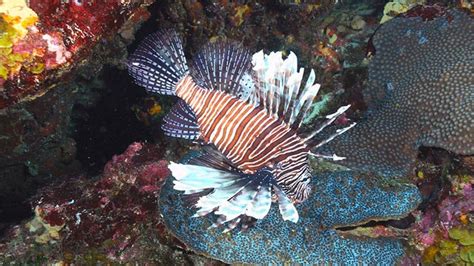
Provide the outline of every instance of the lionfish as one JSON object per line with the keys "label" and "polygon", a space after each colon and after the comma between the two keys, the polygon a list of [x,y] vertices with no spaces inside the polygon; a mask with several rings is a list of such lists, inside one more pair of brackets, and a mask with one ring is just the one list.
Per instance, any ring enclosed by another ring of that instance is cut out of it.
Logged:
{"label": "lionfish", "polygon": [[203,144],[203,153],[184,164],[170,162],[169,168],[174,178],[174,189],[195,198],[194,206],[198,209],[195,216],[203,216],[211,213],[220,216],[214,226],[227,223],[227,230],[231,230],[246,219],[263,219],[269,211],[272,201],[277,201],[283,219],[297,223],[299,216],[294,204],[302,202],[308,198],[311,193],[309,155],[337,160],[344,158],[313,153],[311,150],[325,144],[354,125],[339,129],[323,141],[318,141],[313,138],[348,109],[350,105],[341,107],[333,115],[328,115],[319,128],[305,137],[300,136],[299,129],[306,114],[318,92],[320,84],[315,83],[315,74],[312,69],[302,87],[304,68],[297,69],[297,56],[291,51],[285,60],[280,52],[265,54],[261,50],[252,56],[241,45],[227,41],[206,44],[197,54],[188,69],[179,35],[173,30],[160,30],[146,38],[129,58],[128,70],[135,82],[150,92],[167,95],[174,95],[180,98],[164,119],[163,132],[169,136],[198,141]]}

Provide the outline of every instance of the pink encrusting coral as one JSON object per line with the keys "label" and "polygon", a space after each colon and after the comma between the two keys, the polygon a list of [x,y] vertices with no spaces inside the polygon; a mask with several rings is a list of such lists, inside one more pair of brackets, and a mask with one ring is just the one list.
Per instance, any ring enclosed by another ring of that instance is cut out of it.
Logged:
{"label": "pink encrusting coral", "polygon": [[474,263],[474,180],[472,176],[468,175],[454,175],[450,177],[452,186],[448,196],[438,203],[435,209],[429,209],[422,213],[417,213],[418,220],[412,228],[413,236],[412,242],[422,251],[423,255],[419,260],[426,264]]}
{"label": "pink encrusting coral", "polygon": [[[6,3],[0,1],[0,28],[4,33],[0,39],[0,109],[10,106],[15,103],[30,99],[43,94],[50,88],[65,78],[65,74],[69,73],[90,56],[95,45],[101,40],[113,36],[122,26],[130,24],[138,24],[148,18],[146,8],[154,0],[124,1],[46,1],[29,0],[26,7],[26,1],[20,0]],[[7,10],[21,10],[23,11],[14,13]],[[15,8],[8,8],[11,4]]]}

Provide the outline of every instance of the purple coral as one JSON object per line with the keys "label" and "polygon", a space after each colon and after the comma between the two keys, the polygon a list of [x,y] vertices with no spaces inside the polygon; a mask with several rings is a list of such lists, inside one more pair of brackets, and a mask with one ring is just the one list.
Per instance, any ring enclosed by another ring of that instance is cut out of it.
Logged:
{"label": "purple coral", "polygon": [[396,18],[381,26],[372,39],[377,51],[369,66],[369,83],[364,95],[369,107],[368,118],[346,134],[333,141],[326,149],[348,158],[341,162],[351,167],[377,171],[386,175],[401,175],[406,174],[416,157],[418,147],[423,146],[438,147],[460,154],[474,154],[474,74],[474,21],[470,15],[456,10],[447,10],[442,16],[426,21],[419,17]]}

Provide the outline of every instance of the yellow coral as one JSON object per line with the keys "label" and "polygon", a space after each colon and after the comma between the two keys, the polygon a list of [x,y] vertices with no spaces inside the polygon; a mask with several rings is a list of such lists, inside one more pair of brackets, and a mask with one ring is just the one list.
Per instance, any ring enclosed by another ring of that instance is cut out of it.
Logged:
{"label": "yellow coral", "polygon": [[38,234],[35,239],[35,242],[42,244],[49,243],[47,242],[58,240],[60,237],[59,233],[65,224],[57,226],[52,226],[42,219],[43,214],[41,209],[37,206],[35,209],[35,217],[25,225],[29,230],[31,232],[39,233]]}
{"label": "yellow coral", "polygon": [[435,257],[439,250],[439,248],[435,246],[429,246],[424,252],[422,258],[423,262],[429,264],[429,263],[433,263],[435,259]]}
{"label": "yellow coral", "polygon": [[385,5],[384,10],[384,14],[380,22],[380,24],[384,23],[389,20],[398,15],[406,12],[416,5],[424,4],[426,0],[396,0],[389,2]]}
{"label": "yellow coral", "polygon": [[152,116],[156,115],[160,113],[161,113],[162,109],[161,105],[155,102],[148,110],[148,113]]}
{"label": "yellow coral", "polygon": [[36,13],[31,9],[27,5],[26,0],[0,0],[0,15],[6,23],[12,26],[15,30],[17,34],[15,37],[18,38],[23,38],[28,32],[27,27],[34,25],[38,21],[38,17]]}
{"label": "yellow coral", "polygon": [[247,5],[241,5],[235,8],[235,13],[233,17],[232,17],[234,22],[236,26],[240,26],[244,21],[246,17],[250,14],[252,9],[251,8],[250,6],[246,4]]}
{"label": "yellow coral", "polygon": [[8,69],[2,64],[0,64],[0,78],[7,79],[8,73]]}
{"label": "yellow coral", "polygon": [[[0,0],[0,78],[7,79],[9,75],[13,75],[19,72],[22,66],[22,63],[29,57],[34,57],[36,54],[17,54],[12,52],[12,48],[17,42],[25,37],[28,33],[28,28],[34,25],[38,20],[37,14],[27,6],[26,0]],[[44,67],[44,63],[37,63],[30,66],[29,69],[32,73],[37,74],[43,71]]]}

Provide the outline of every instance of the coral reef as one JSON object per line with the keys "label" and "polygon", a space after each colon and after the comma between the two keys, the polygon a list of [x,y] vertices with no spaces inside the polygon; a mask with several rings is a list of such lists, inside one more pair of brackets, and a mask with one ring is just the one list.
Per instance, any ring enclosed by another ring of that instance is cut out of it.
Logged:
{"label": "coral reef", "polygon": [[474,219],[473,215],[474,209],[474,177],[470,175],[448,175],[449,179],[452,184],[452,186],[448,196],[440,201],[435,208],[426,210],[424,213],[418,211],[417,218],[418,220],[413,227],[413,237],[412,242],[422,254],[422,256],[411,256],[411,261],[418,263],[422,262],[425,265],[454,264],[470,264],[474,263]]}
{"label": "coral reef", "polygon": [[[59,1],[29,1],[30,8],[26,7],[25,1],[3,1],[0,5],[0,20],[6,23],[0,30],[7,46],[0,49],[6,52],[5,57],[0,54],[0,65],[6,64],[9,77],[14,76],[17,82],[0,84],[0,188],[0,237],[8,225],[32,215],[27,199],[33,195],[38,188],[70,176],[75,176],[82,167],[89,166],[83,151],[88,147],[82,138],[78,138],[75,133],[82,132],[84,127],[90,127],[85,118],[84,110],[90,108],[113,89],[117,93],[129,88],[124,81],[119,86],[111,84],[110,78],[105,78],[103,72],[113,72],[116,76],[127,56],[127,45],[133,38],[134,30],[149,14],[144,5],[136,6],[130,18],[120,27],[118,35],[114,25],[103,25],[104,34],[95,36],[100,39],[84,40],[83,46],[76,44],[77,54],[63,48],[67,46],[63,39],[67,37],[62,31],[61,36],[54,32],[49,31],[41,17],[51,23],[55,21],[60,24],[61,17],[68,16],[62,11],[80,3],[73,1],[64,4]],[[109,138],[117,140],[128,138],[126,142],[119,145],[109,145],[99,150],[107,155],[93,162],[98,172],[112,155],[121,151],[133,141],[148,139],[128,135],[126,130],[115,131],[120,136],[107,134]],[[32,100],[13,104],[13,98],[6,96],[14,87],[19,89],[20,96],[24,100],[30,97],[21,93],[37,93],[44,96]],[[27,66],[37,63],[45,67],[41,74],[32,74]],[[11,65],[8,60],[9,55],[15,57],[17,52],[25,57]],[[43,74],[54,79],[53,83],[59,83],[52,89],[43,78]],[[134,118],[133,113],[128,116],[120,114],[122,127],[125,122],[131,127],[128,117]],[[71,53],[71,57],[65,62],[61,61],[60,53]],[[87,140],[90,145],[98,145],[95,138]],[[57,46],[55,51],[49,51],[45,45]],[[105,105],[115,112],[123,109]],[[74,71],[67,73],[66,68],[74,66]],[[8,101],[9,108],[3,108],[3,101]],[[102,131],[110,129],[110,125],[102,126]],[[78,9],[69,15],[77,16]],[[98,74],[102,74],[99,81],[95,78]],[[23,84],[22,78],[30,78]],[[101,114],[107,114],[103,107]],[[129,111],[126,105],[122,105],[125,110]],[[93,132],[95,137],[102,135]],[[123,101],[130,99],[122,96]],[[108,96],[113,101],[117,98]],[[107,70],[102,72],[105,64]],[[137,133],[141,127],[136,127]],[[73,25],[74,17],[70,21]],[[107,31],[108,26],[113,27]],[[99,118],[103,116],[93,116]]]}
{"label": "coral reef", "polygon": [[156,146],[133,142],[123,154],[115,156],[105,167],[102,176],[96,181],[81,176],[47,187],[34,199],[35,217],[29,221],[12,229],[6,242],[0,244],[0,261],[7,263],[33,263],[48,262],[77,263],[82,264],[86,263],[135,262],[139,260],[143,262],[163,262],[170,260],[184,263],[192,259],[159,243],[177,246],[183,246],[169,234],[162,225],[156,206],[157,195],[164,180],[169,174],[166,161],[160,160],[163,151]]}
{"label": "coral reef", "polygon": [[145,6],[151,4],[152,1],[116,1],[112,2],[90,1],[85,2],[79,1],[28,1],[29,8],[24,0],[17,0],[13,1],[3,1],[0,5],[0,27],[2,34],[0,41],[0,109],[10,106],[18,102],[31,99],[44,93],[59,82],[64,81],[67,74],[74,70],[88,59],[96,44],[113,35],[124,25],[137,24],[147,18]]}
{"label": "coral reef", "polygon": [[327,145],[325,152],[334,152],[348,158],[340,163],[358,169],[378,171],[379,175],[402,176],[411,170],[419,146],[438,147],[459,154],[474,154],[474,111],[472,103],[474,88],[474,68],[473,59],[474,27],[473,18],[468,14],[455,10],[447,10],[438,17],[428,20],[416,16],[395,18],[380,27],[373,38],[376,53],[369,66],[369,83],[364,95],[369,107],[368,116],[348,132]]}
{"label": "coral reef", "polygon": [[296,224],[283,221],[279,216],[277,208],[273,206],[269,214],[265,219],[257,221],[255,225],[246,231],[232,231],[222,235],[222,229],[207,229],[212,225],[213,217],[199,218],[192,217],[195,211],[188,207],[180,195],[173,191],[171,182],[167,182],[160,195],[160,209],[167,227],[193,251],[229,263],[250,263],[271,262],[279,264],[286,262],[309,264],[363,262],[369,264],[393,264],[405,253],[402,241],[392,238],[343,237],[333,228],[342,226],[362,224],[371,220],[383,220],[400,217],[415,209],[421,199],[415,186],[406,184],[384,183],[369,175],[350,172],[337,172],[318,176],[313,181],[314,193],[312,197],[297,207],[301,218]]}
{"label": "coral reef", "polygon": [[399,15],[406,12],[415,6],[424,4],[427,1],[423,0],[394,0],[396,1],[391,1],[387,3],[384,7],[383,16],[380,22],[382,24]]}
{"label": "coral reef", "polygon": [[[362,95],[367,77],[366,43],[379,25],[385,1],[339,1],[335,9],[334,1],[320,1],[316,4],[303,1],[160,1],[146,9],[151,0],[128,0],[111,3],[98,1],[31,1],[11,0],[0,4],[0,61],[0,155],[0,233],[21,218],[33,217],[11,228],[0,243],[0,263],[23,264],[146,264],[217,265],[221,263],[189,251],[228,262],[290,262],[364,264],[392,264],[403,258],[402,264],[470,263],[472,250],[472,174],[454,173],[446,183],[440,173],[453,166],[449,160],[434,172],[429,166],[416,169],[423,202],[413,215],[407,215],[420,201],[420,195],[413,186],[386,181],[372,174],[345,172],[318,175],[314,183],[315,191],[311,200],[299,206],[302,219],[297,225],[283,222],[274,207],[269,218],[257,223],[247,231],[222,234],[220,229],[206,230],[214,219],[190,218],[192,213],[168,183],[161,188],[166,172],[164,159],[176,160],[191,143],[178,143],[155,134],[163,115],[173,105],[173,101],[147,95],[131,84],[120,69],[127,55],[127,45],[160,27],[172,26],[184,35],[186,55],[193,55],[205,41],[227,38],[240,41],[253,52],[260,49],[294,51],[301,60],[300,64],[315,69],[323,91],[305,123],[308,128],[318,122],[317,117],[335,108],[330,104],[351,103],[352,109],[336,123],[345,125],[349,119],[358,119],[369,105],[367,116],[347,139],[336,139],[332,148],[348,158],[341,163],[389,175],[403,174],[407,172],[419,145],[437,146],[459,153],[465,138],[451,135],[460,128],[469,133],[473,129],[461,121],[462,115],[472,114],[472,105],[450,104],[444,94],[465,93],[459,85],[466,81],[472,90],[472,75],[463,76],[462,67],[472,73],[472,18],[457,11],[449,11],[439,6],[412,7],[415,1],[397,1],[396,11],[410,10],[384,23],[373,38],[369,85]],[[98,173],[113,154],[120,153],[130,142],[145,139],[157,144],[132,144],[128,150],[108,163],[102,175]],[[468,169],[474,169],[473,156],[463,156],[460,163]],[[40,186],[46,186],[30,202],[26,201]],[[135,36],[136,27],[149,17],[153,16]],[[110,68],[95,79],[104,64],[111,64]],[[472,3],[462,0],[459,4],[472,11]],[[442,144],[436,135],[446,133]],[[447,159],[442,155],[432,153],[435,159]],[[453,132],[446,132],[444,125],[451,127]],[[318,170],[325,167],[318,161]],[[387,11],[391,18],[396,13]]]}

